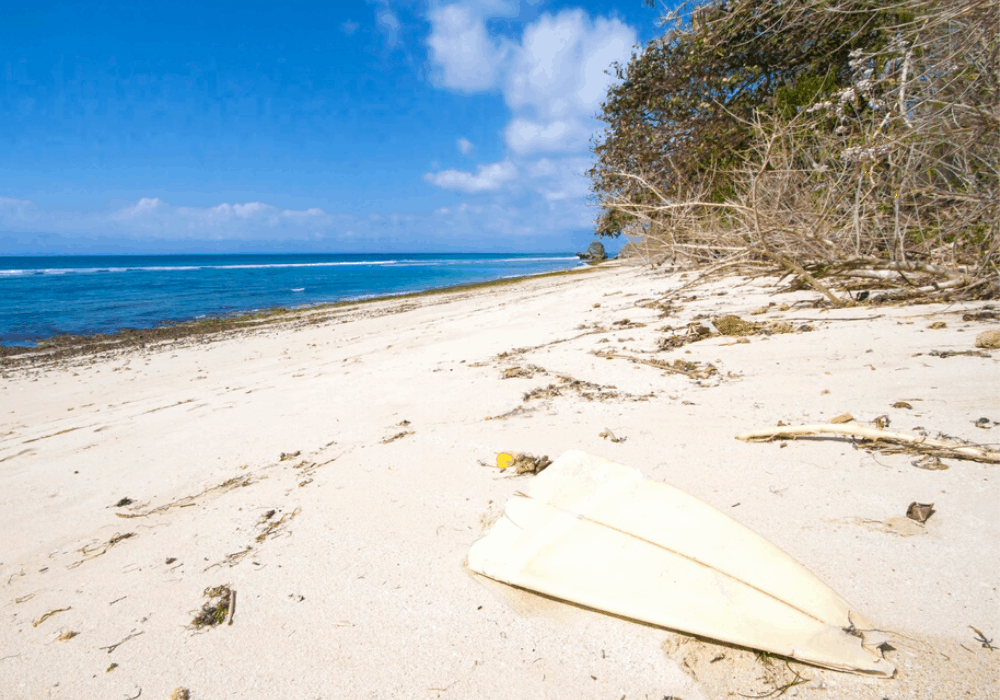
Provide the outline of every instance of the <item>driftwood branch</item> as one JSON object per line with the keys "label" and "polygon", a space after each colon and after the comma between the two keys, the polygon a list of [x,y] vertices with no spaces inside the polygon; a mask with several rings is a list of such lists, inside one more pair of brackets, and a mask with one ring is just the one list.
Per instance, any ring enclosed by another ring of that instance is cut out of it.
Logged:
{"label": "driftwood branch", "polygon": [[850,437],[856,437],[877,442],[889,443],[940,456],[989,463],[1000,463],[1000,452],[978,446],[968,445],[889,431],[851,423],[845,424],[815,424],[792,426],[783,426],[767,429],[743,432],[736,435],[737,439],[749,442],[827,435]]}

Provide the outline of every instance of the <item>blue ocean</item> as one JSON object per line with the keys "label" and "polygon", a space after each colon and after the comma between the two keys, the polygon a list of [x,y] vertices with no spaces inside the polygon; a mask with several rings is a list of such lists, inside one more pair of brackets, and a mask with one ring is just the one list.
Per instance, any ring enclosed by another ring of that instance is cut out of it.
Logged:
{"label": "blue ocean", "polygon": [[0,345],[29,345],[61,334],[80,335],[155,327],[160,324],[279,307],[292,308],[322,303],[404,293],[504,278],[530,275],[576,267],[580,264],[573,254],[276,254],[0,257]]}

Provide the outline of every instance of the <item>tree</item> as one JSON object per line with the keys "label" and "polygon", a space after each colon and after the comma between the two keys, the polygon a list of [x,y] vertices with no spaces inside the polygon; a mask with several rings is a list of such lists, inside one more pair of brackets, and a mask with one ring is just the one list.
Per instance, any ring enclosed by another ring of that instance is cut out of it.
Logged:
{"label": "tree", "polygon": [[597,233],[614,237],[626,230],[658,243],[668,254],[707,263],[729,254],[799,270],[891,263],[901,270],[919,260],[977,267],[976,280],[997,269],[998,132],[997,4],[991,0],[902,0],[890,5],[866,0],[716,0],[666,15],[667,32],[634,55],[627,66],[614,66],[619,82],[612,86],[599,116],[608,126],[594,147],[596,162],[590,173],[594,197],[601,210]]}

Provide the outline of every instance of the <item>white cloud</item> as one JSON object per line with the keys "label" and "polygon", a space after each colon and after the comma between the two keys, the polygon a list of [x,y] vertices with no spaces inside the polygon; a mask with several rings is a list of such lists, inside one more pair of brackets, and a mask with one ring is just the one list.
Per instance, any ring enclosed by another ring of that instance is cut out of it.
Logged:
{"label": "white cloud", "polygon": [[457,140],[457,144],[462,154],[468,156],[472,156],[475,152],[475,148],[471,141],[463,137]]}
{"label": "white cloud", "polygon": [[497,86],[502,66],[513,48],[511,42],[502,37],[493,38],[488,35],[484,20],[488,13],[495,12],[495,8],[484,8],[471,3],[457,3],[432,10],[429,14],[432,30],[428,40],[432,62],[436,68],[434,78],[437,85],[465,92],[483,91]]}
{"label": "white cloud", "polygon": [[592,160],[584,157],[555,158],[542,158],[527,167],[527,175],[532,181],[537,191],[550,203],[566,200],[581,200],[589,194],[590,182],[585,173],[592,166]]}
{"label": "white cloud", "polygon": [[519,153],[584,150],[599,125],[594,118],[612,80],[606,73],[612,62],[626,60],[636,39],[635,31],[616,19],[597,18],[593,21],[581,10],[564,10],[557,15],[543,15],[538,21],[526,28],[516,60],[508,74],[504,88],[504,97],[516,116],[505,131],[506,144]]}
{"label": "white cloud", "polygon": [[298,220],[305,220],[311,218],[326,216],[326,212],[322,209],[313,207],[305,210],[292,210],[286,209],[281,211],[282,216]]}
{"label": "white cloud", "polygon": [[626,61],[637,38],[634,31],[619,20],[600,17],[592,19],[581,9],[564,10],[556,14],[545,14],[525,28],[519,42],[489,33],[486,22],[487,18],[512,15],[512,6],[505,3],[487,3],[466,0],[432,10],[429,14],[432,29],[428,41],[431,59],[439,86],[465,92],[499,89],[513,114],[504,134],[506,144],[518,155],[551,152],[581,152],[587,149],[590,138],[601,126],[594,118],[612,80],[606,73],[614,61]]}
{"label": "white cloud", "polygon": [[451,169],[423,175],[426,181],[440,188],[470,193],[499,190],[504,184],[517,177],[517,168],[509,160],[487,165],[479,165],[475,174]]}
{"label": "white cloud", "polygon": [[587,148],[593,130],[580,119],[556,120],[548,122],[541,122],[515,117],[504,130],[504,137],[507,144],[515,153],[522,154],[537,152],[578,152]]}
{"label": "white cloud", "polygon": [[112,214],[112,219],[123,221],[131,220],[143,217],[154,212],[164,204],[159,198],[144,198],[140,199],[137,203],[131,206],[125,207]]}
{"label": "white cloud", "polygon": [[329,226],[333,220],[327,212],[315,207],[302,210],[282,209],[263,202],[223,203],[206,207],[174,206],[158,198],[143,197],[134,204],[122,207],[104,217],[106,222],[116,224],[119,229],[135,232],[156,233],[170,238],[209,235],[215,238],[226,238],[255,237],[268,232],[281,236],[290,233],[297,237],[295,232],[305,226]]}
{"label": "white cloud", "polygon": [[398,43],[401,24],[396,14],[386,7],[385,7],[376,12],[376,24],[379,30],[386,39],[388,46],[393,47]]}

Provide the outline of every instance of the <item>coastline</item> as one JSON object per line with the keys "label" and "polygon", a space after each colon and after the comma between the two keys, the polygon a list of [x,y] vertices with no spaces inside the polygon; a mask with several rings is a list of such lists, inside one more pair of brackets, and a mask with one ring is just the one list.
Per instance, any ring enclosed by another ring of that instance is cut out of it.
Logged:
{"label": "coastline", "polygon": [[[172,341],[187,338],[205,338],[218,334],[258,327],[262,324],[278,324],[292,321],[303,315],[313,315],[369,303],[459,292],[514,283],[524,279],[582,273],[592,268],[578,266],[565,270],[517,275],[490,280],[429,288],[417,291],[369,295],[335,301],[310,303],[292,307],[278,306],[242,312],[234,312],[175,322],[165,322],[149,328],[126,328],[115,333],[69,334],[56,336],[39,341],[33,345],[0,345],[0,371],[7,365],[46,359],[63,359],[79,355],[132,347],[144,347],[148,344]],[[617,264],[610,261],[604,264],[610,266]]]}
{"label": "coastline", "polygon": [[[900,432],[924,431],[995,445],[1000,441],[1000,357],[974,348],[975,335],[998,324],[984,302],[827,310],[809,290],[775,294],[774,279],[729,278],[680,290],[691,278],[617,264],[277,314],[222,332],[182,337],[0,365],[0,497],[7,545],[0,558],[0,613],[10,634],[0,636],[0,696],[15,698],[167,697],[180,686],[193,697],[494,697],[629,698],[670,696],[692,700],[785,693],[800,698],[984,697],[1000,676],[998,654],[978,644],[969,626],[1000,637],[1000,482],[994,465],[942,458],[943,469],[918,468],[912,454],[858,448],[847,440],[825,439],[749,445],[733,437],[747,429],[828,419],[848,411],[866,425],[884,414]],[[634,467],[717,507],[789,552],[889,634],[897,678],[880,680],[814,668],[584,610],[491,583],[463,569],[468,550],[529,476],[513,476],[488,466],[502,450],[555,456],[579,448]],[[231,625],[199,630],[190,627],[208,589],[224,585],[239,594]],[[729,313],[762,326],[744,336],[691,337],[690,328]],[[935,514],[923,525],[904,517],[909,502],[934,503]]]}

